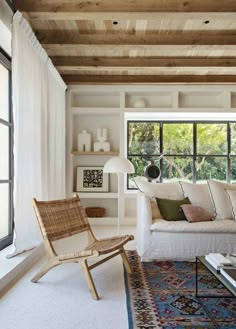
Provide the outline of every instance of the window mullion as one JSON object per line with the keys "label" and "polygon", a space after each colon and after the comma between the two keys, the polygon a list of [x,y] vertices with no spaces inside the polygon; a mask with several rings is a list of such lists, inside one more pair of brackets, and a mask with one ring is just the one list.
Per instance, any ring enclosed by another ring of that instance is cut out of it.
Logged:
{"label": "window mullion", "polygon": [[230,181],[231,176],[230,178],[231,161],[230,159],[231,153],[231,130],[230,123],[227,123],[227,157],[226,174],[226,179],[229,184]]}
{"label": "window mullion", "polygon": [[8,127],[12,128],[13,126],[14,125],[10,122],[0,118],[0,124],[1,124]]}
{"label": "window mullion", "polygon": [[11,179],[1,179],[0,182],[0,184],[12,183],[14,181]]}
{"label": "window mullion", "polygon": [[[160,124],[160,128],[158,129],[160,129],[159,133],[160,139],[160,154],[162,155],[164,150],[163,149],[163,123],[161,120]],[[163,180],[163,156],[160,160],[160,171],[161,169],[160,182],[164,181]]]}
{"label": "window mullion", "polygon": [[1,64],[5,67],[10,71],[11,69],[11,60],[7,53],[1,48],[1,45],[0,47],[0,64]]}
{"label": "window mullion", "polygon": [[[9,154],[5,156],[9,157],[9,168],[8,175],[4,175],[2,172],[2,176],[8,176],[7,179],[0,179],[0,184],[1,188],[5,189],[4,184],[8,185],[8,198],[6,194],[5,195],[8,200],[8,204],[0,205],[8,208],[8,218],[4,219],[9,221],[5,224],[8,224],[8,231],[4,232],[1,236],[0,243],[0,250],[6,247],[13,242],[13,225],[14,227],[13,218],[13,122],[11,94],[12,83],[11,70],[11,60],[0,46],[0,65],[3,66],[7,70],[8,74],[6,75],[8,80],[8,88],[2,89],[0,85],[1,92],[6,91],[8,99],[8,118],[5,118],[5,114],[0,120],[0,124],[1,128],[6,127],[8,128],[8,141],[7,141],[9,149]],[[2,143],[5,141],[1,141]]]}
{"label": "window mullion", "polygon": [[197,124],[195,121],[193,124],[193,182],[196,183],[197,179],[196,165],[197,157]]}

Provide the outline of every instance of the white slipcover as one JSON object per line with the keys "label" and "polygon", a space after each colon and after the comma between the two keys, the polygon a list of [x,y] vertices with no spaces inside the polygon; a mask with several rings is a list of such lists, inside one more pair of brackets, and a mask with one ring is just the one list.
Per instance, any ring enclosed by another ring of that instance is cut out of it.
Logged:
{"label": "white slipcover", "polygon": [[[226,220],[210,222],[202,222],[201,225],[195,225],[196,223],[190,223],[186,222],[181,226],[182,223],[163,223],[163,220],[159,220],[153,224],[150,203],[150,198],[146,196],[142,193],[138,191],[137,198],[137,249],[142,261],[155,260],[161,260],[194,261],[196,256],[204,255],[211,252],[228,253],[236,253],[236,221],[232,220]],[[186,229],[186,225],[191,228],[192,232]],[[204,230],[204,225],[208,226],[208,229]],[[163,231],[160,231],[160,226],[162,226]],[[197,231],[196,227],[200,227]],[[168,227],[171,228],[168,232]],[[158,231],[156,230],[158,226]]]}

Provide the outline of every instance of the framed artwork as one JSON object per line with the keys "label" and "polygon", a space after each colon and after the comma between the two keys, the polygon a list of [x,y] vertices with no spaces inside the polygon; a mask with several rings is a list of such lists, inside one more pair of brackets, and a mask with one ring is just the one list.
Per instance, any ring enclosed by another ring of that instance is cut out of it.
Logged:
{"label": "framed artwork", "polygon": [[82,167],[78,166],[77,168],[76,175],[77,178],[76,191],[81,192],[108,192],[109,186],[109,174],[107,173],[103,173],[103,167]]}

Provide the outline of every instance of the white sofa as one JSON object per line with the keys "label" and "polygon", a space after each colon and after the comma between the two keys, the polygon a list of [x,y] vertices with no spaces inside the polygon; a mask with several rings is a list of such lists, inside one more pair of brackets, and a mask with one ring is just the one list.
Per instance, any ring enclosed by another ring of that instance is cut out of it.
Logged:
{"label": "white sofa", "polygon": [[[142,261],[157,260],[161,260],[194,261],[196,256],[204,255],[211,252],[228,253],[236,253],[236,223],[234,214],[236,213],[236,184],[231,185],[211,180],[206,184],[195,184],[179,182],[173,183],[151,183],[140,181],[135,183],[139,186],[139,190],[137,197],[137,249]],[[189,223],[187,220],[173,221],[167,221],[161,218],[153,218],[153,210],[151,206],[151,201],[153,197],[176,199],[180,199],[184,197],[189,197],[190,202],[194,205],[200,206],[213,213],[215,220],[211,221]],[[229,197],[227,192],[232,193]]]}

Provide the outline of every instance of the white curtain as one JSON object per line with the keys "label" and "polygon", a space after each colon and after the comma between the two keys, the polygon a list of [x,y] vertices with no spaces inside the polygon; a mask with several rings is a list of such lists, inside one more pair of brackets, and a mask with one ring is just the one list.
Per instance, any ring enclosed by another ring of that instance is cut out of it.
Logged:
{"label": "white curtain", "polygon": [[41,237],[35,215],[32,206],[32,197],[41,200],[65,198],[65,92],[66,86],[52,64],[45,51],[37,40],[30,26],[18,11],[13,18],[12,65],[13,105],[14,133],[14,212],[15,234],[14,244],[15,248],[13,255],[35,247],[41,241]]}

